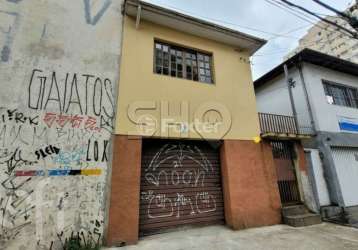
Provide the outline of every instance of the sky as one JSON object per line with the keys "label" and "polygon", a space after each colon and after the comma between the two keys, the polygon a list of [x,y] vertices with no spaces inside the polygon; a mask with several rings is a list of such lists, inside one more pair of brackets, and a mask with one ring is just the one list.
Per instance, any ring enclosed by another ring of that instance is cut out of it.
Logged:
{"label": "sky", "polygon": [[[268,0],[145,0],[145,1],[199,18],[215,23],[268,40],[268,43],[255,54],[252,58],[252,64],[253,78],[256,79],[272,69],[283,61],[283,57],[297,47],[299,38],[305,35],[307,31],[313,24],[299,18],[288,12],[268,3]],[[290,1],[305,7],[310,10],[323,15],[332,15],[334,14],[311,0],[292,0]],[[321,0],[324,2],[337,9],[342,10],[346,9],[353,0]]]}

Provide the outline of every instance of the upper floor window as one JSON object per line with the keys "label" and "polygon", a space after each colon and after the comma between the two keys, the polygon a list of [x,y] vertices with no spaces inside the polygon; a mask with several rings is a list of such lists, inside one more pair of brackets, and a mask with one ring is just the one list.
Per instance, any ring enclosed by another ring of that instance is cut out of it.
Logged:
{"label": "upper floor window", "polygon": [[180,78],[207,83],[214,83],[213,79],[212,62],[212,55],[180,47],[167,44],[160,42],[155,42],[155,65],[154,69],[155,73]]}
{"label": "upper floor window", "polygon": [[333,104],[343,106],[355,108],[358,108],[358,92],[356,88],[349,87],[325,81],[323,81],[324,88],[327,100],[329,104]]}

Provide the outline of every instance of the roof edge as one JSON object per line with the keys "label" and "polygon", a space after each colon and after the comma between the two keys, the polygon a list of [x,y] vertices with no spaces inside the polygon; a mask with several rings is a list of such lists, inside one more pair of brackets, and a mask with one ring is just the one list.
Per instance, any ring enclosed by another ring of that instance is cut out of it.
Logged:
{"label": "roof edge", "polygon": [[254,85],[255,89],[259,87],[263,86],[276,77],[284,73],[283,65],[284,67],[285,63],[289,69],[301,62],[305,62],[309,63],[326,68],[338,71],[352,75],[358,76],[358,64],[330,55],[322,53],[318,51],[306,48],[302,50],[298,53],[292,57],[283,62],[265,74],[255,81],[254,80]]}
{"label": "roof edge", "polygon": [[146,10],[159,14],[169,16],[191,24],[195,24],[206,28],[215,31],[220,32],[232,37],[246,40],[251,43],[255,44],[255,49],[250,52],[253,54],[263,46],[267,43],[267,40],[254,36],[223,26],[198,18],[170,9],[163,7],[150,3],[138,0],[126,0],[124,4],[125,4],[124,12],[127,14],[126,10],[128,6],[135,7],[141,6],[142,10]]}

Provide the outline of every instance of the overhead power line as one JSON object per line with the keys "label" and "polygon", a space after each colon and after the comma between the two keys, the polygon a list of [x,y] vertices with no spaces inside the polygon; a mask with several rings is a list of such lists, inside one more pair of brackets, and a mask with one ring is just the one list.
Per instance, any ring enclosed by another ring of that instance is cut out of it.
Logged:
{"label": "overhead power line", "polygon": [[[297,17],[298,18],[316,26],[317,27],[323,30],[328,30],[333,32],[335,31],[333,28],[329,27],[323,27],[319,24],[318,20],[322,20],[320,19],[316,19],[313,17],[308,15],[307,13],[299,11],[298,9],[294,8],[283,3],[279,0],[263,0],[270,4],[287,12]],[[342,34],[347,37],[352,38],[352,35],[346,33],[342,31],[338,31]],[[329,15],[318,14],[316,13],[318,15],[322,16],[329,17]],[[302,39],[305,40],[307,39]]]}
{"label": "overhead power line", "polygon": [[[290,6],[288,6],[283,3],[279,0],[270,0],[275,2],[276,2],[276,3],[281,5],[299,14],[300,15],[302,15],[309,19],[314,19],[312,20],[317,21],[314,17],[310,15],[305,12],[298,10],[297,9]],[[329,16],[329,15],[321,13],[316,12],[312,12],[315,13],[317,15],[326,17]]]}
{"label": "overhead power line", "polygon": [[[326,29],[332,31],[336,31],[328,27],[323,27],[319,24],[318,20],[322,20],[319,18],[315,19],[315,18],[311,16],[306,13],[299,10],[298,9],[291,6],[289,6],[283,3],[279,0],[264,0],[269,3],[271,2],[270,1],[275,3],[271,3],[273,5],[288,12],[297,17],[312,24],[321,29],[324,30]],[[341,31],[338,31],[341,33],[346,36],[350,38],[352,38],[352,36]],[[328,15],[326,15],[314,13],[317,15],[328,17],[330,16]],[[305,18],[301,16],[301,15],[305,16]]]}
{"label": "overhead power line", "polygon": [[339,16],[346,20],[354,29],[358,30],[358,20],[357,18],[350,15],[344,12],[340,11],[325,3],[319,0],[313,0],[313,1],[327,9],[335,13]]}
{"label": "overhead power line", "polygon": [[258,28],[246,26],[230,22],[224,20],[216,19],[214,18],[201,15],[200,14],[185,10],[166,4],[160,4],[164,7],[166,7],[180,12],[189,14],[198,17],[211,21],[218,23],[230,25],[231,26],[240,28],[257,32],[269,35],[274,37],[272,38],[267,39],[269,40],[274,38],[281,37],[295,39],[301,39],[298,37],[290,36],[287,34],[289,34],[297,30],[304,28],[305,27],[300,27],[296,28],[292,31],[282,34],[271,32],[266,31]]}
{"label": "overhead power line", "polygon": [[288,6],[280,1],[281,0],[269,0],[272,1],[282,6],[287,9],[292,11],[296,13],[300,16],[304,16],[307,19],[312,20],[315,24],[317,21],[318,20],[314,17],[304,12],[302,12],[299,10],[297,10],[297,9],[290,6]]}
{"label": "overhead power line", "polygon": [[303,25],[305,26],[301,26],[286,32],[279,35],[277,35],[267,39],[267,40],[271,40],[281,37],[287,38],[300,39],[299,37],[287,36],[288,35],[292,33],[296,32],[302,29],[307,28],[312,25]]}
{"label": "overhead power line", "polygon": [[316,20],[314,20],[303,17],[300,15],[296,13],[286,6],[282,6],[281,3],[275,2],[277,1],[267,0],[263,0],[266,2],[270,4],[287,12],[288,12],[293,15],[302,20],[314,25],[316,24]]}
{"label": "overhead power line", "polygon": [[307,13],[331,25],[336,27],[340,30],[344,31],[351,35],[352,38],[354,38],[358,39],[358,34],[334,22],[322,17],[319,15],[299,5],[298,5],[286,0],[280,0],[284,3],[292,7],[294,7]]}

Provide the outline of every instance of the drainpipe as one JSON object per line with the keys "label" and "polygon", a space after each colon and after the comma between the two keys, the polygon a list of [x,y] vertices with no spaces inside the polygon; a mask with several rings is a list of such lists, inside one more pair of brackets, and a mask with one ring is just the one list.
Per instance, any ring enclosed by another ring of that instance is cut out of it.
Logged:
{"label": "drainpipe", "polygon": [[312,109],[311,104],[308,93],[307,87],[303,73],[301,59],[300,62],[296,65],[299,71],[300,79],[301,80],[304,92],[306,101],[307,102],[309,117],[310,115],[311,124],[313,131],[313,132],[315,135],[317,134],[316,125],[315,123]]}
{"label": "drainpipe", "polygon": [[[322,141],[319,146],[320,150],[320,157],[324,166],[323,170],[328,189],[328,192],[331,202],[335,200],[338,206],[345,206],[342,193],[341,192],[340,185],[338,182],[338,177],[334,167],[334,161],[332,157],[331,149],[330,145],[326,142]],[[300,59],[296,65],[298,69],[304,92],[307,104],[313,130],[314,133],[317,137],[317,132],[316,123],[315,123],[311,104],[303,72],[302,60]]]}
{"label": "drainpipe", "polygon": [[285,77],[289,93],[290,101],[293,114],[294,118],[295,126],[296,126],[297,134],[299,133],[299,126],[298,122],[297,113],[295,105],[293,96],[292,89],[294,83],[292,78],[289,78],[289,76],[287,64],[284,64],[284,69]]}
{"label": "drainpipe", "polygon": [[137,10],[136,23],[136,29],[138,29],[140,24],[141,18],[142,7],[139,3]]}

